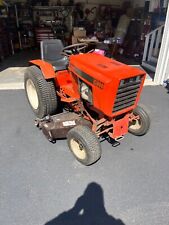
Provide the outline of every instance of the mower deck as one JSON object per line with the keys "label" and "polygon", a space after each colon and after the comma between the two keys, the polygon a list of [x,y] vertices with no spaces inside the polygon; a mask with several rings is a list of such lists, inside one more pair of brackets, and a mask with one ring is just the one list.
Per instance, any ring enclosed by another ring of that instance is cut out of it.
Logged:
{"label": "mower deck", "polygon": [[46,137],[50,142],[54,142],[58,139],[61,139],[66,138],[68,131],[78,125],[88,126],[90,129],[92,126],[92,124],[88,121],[84,119],[75,113],[71,112],[65,112],[52,116],[47,116],[43,119],[36,119],[35,121],[35,125],[40,128]]}

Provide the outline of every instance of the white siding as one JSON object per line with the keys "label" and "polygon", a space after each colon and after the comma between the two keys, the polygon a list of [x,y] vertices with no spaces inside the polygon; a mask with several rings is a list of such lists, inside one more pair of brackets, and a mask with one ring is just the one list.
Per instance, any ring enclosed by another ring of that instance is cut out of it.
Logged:
{"label": "white siding", "polygon": [[161,47],[159,56],[156,71],[154,81],[158,84],[163,84],[164,81],[168,79],[169,79],[169,50],[168,52],[169,46],[169,7],[168,5],[168,10],[166,18],[166,20],[165,24],[163,37]]}

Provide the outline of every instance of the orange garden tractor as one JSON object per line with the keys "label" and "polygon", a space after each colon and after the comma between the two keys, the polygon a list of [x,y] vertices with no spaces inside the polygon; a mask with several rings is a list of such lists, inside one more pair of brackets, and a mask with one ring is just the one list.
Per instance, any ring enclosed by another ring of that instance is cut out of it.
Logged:
{"label": "orange garden tractor", "polygon": [[57,40],[46,40],[41,43],[41,60],[34,60],[30,61],[30,67],[26,70],[24,80],[26,95],[30,105],[36,116],[36,124],[43,132],[50,142],[54,142],[58,139],[67,138],[69,148],[78,161],[85,165],[90,165],[97,161],[101,156],[101,147],[99,139],[105,135],[111,140],[119,141],[128,131],[133,134],[140,136],[146,134],[150,125],[150,120],[148,115],[142,107],[137,106],[143,86],[146,74],[142,70],[132,67],[98,54],[93,51],[82,53],[87,46],[85,43],[72,45],[64,48],[61,41]]}

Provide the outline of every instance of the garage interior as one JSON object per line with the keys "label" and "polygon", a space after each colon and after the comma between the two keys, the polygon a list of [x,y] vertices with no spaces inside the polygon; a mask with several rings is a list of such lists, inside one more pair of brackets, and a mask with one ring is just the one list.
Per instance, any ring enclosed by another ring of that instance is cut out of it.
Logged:
{"label": "garage interior", "polygon": [[[49,0],[41,1],[39,0],[5,1],[0,0],[0,69],[1,71],[8,67],[27,66],[29,60],[40,57],[40,41],[47,39],[61,39],[65,46],[81,42],[85,42],[89,44],[89,48],[94,48],[98,50],[100,54],[104,54],[111,58],[114,58],[127,64],[134,65],[142,64],[145,47],[146,35],[159,27],[164,25],[167,9],[167,0],[151,0],[147,1],[143,0],[126,1],[122,0],[112,0],[72,1],[74,0],[64,1]],[[151,65],[147,68],[150,75],[155,73]],[[159,43],[156,49],[156,55],[158,55],[161,43],[159,39]],[[163,30],[160,31],[162,36]]]}

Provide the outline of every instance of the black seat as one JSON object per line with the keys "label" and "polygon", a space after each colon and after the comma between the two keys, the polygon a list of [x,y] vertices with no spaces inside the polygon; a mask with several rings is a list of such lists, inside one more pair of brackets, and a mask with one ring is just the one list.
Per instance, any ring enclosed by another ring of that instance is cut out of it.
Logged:
{"label": "black seat", "polygon": [[68,64],[68,60],[67,57],[63,56],[61,53],[64,47],[61,40],[57,39],[48,39],[50,40],[45,40],[41,41],[40,45],[41,49],[41,59],[50,63],[54,66],[56,72],[57,71],[64,70],[66,69]]}

